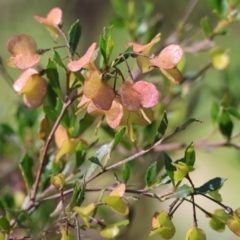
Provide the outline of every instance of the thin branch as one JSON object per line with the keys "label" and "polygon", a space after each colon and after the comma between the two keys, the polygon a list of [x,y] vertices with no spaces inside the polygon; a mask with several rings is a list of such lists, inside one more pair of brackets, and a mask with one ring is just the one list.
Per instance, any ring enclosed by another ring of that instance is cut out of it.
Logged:
{"label": "thin branch", "polygon": [[75,223],[77,235],[77,240],[81,240],[81,236],[80,232],[79,223],[77,215],[75,215],[74,220],[75,218]]}
{"label": "thin branch", "polygon": [[[46,143],[44,147],[43,152],[41,157],[40,166],[38,170],[35,182],[33,188],[31,196],[31,201],[34,202],[35,200],[39,185],[42,172],[44,167],[47,154],[50,144],[55,132],[63,117],[68,108],[72,103],[78,96],[79,95],[74,95],[64,103],[61,111],[50,133],[47,139]],[[30,204],[31,206],[31,203]]]}
{"label": "thin branch", "polygon": [[218,201],[202,193],[195,193],[197,194],[205,197],[206,198],[207,198],[212,201],[219,205],[223,208],[225,209],[225,212],[226,210],[229,214],[233,213],[232,207],[231,209],[230,207],[225,205]]}

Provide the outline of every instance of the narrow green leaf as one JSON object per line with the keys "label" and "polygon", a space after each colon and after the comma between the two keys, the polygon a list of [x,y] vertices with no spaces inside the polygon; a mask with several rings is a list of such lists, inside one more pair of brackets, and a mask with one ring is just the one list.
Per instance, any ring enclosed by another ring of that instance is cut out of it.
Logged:
{"label": "narrow green leaf", "polygon": [[187,148],[185,151],[184,162],[189,166],[193,166],[195,162],[195,152],[193,143],[191,143]]}
{"label": "narrow green leaf", "polygon": [[240,114],[237,110],[237,109],[233,107],[229,107],[225,109],[229,114],[233,116],[239,120],[240,120]]}
{"label": "narrow green leaf", "polygon": [[130,165],[127,163],[125,163],[123,167],[123,182],[126,183],[127,183],[130,177],[131,171]]}
{"label": "narrow green leaf", "polygon": [[76,180],[74,183],[74,189],[69,203],[66,209],[69,211],[73,211],[71,210],[76,206],[81,206],[82,203],[84,199],[85,193],[86,184],[85,181],[83,183],[81,187],[80,184],[79,180]]}
{"label": "narrow green leaf", "polygon": [[172,160],[164,151],[164,163],[166,172],[170,178],[173,185],[175,186],[174,173],[176,170],[176,169],[172,164]]}
{"label": "narrow green leaf", "polygon": [[154,163],[148,168],[145,176],[145,180],[146,184],[148,187],[152,185],[154,182],[156,178],[157,174],[157,166],[156,162]]}
{"label": "narrow green leaf", "polygon": [[81,27],[78,19],[76,22],[72,24],[68,33],[69,44],[73,52],[75,51],[79,42],[81,34]]}
{"label": "narrow green leaf", "polygon": [[46,74],[53,89],[61,100],[63,100],[63,95],[60,88],[59,76],[58,73],[55,63],[50,59],[49,58],[48,63],[46,69]]}
{"label": "narrow green leaf", "polygon": [[212,101],[211,112],[211,117],[214,124],[217,120],[219,115],[220,109],[220,108],[219,104],[214,101],[213,103]]}
{"label": "narrow green leaf", "polygon": [[114,150],[118,143],[120,143],[125,133],[126,129],[127,128],[123,128],[118,132],[116,133],[113,140],[110,144],[111,144],[111,147],[110,151],[112,152]]}
{"label": "narrow green leaf", "polygon": [[194,118],[192,118],[190,119],[175,131],[178,132],[179,132],[186,129],[191,123],[196,122],[202,123],[202,121]]}
{"label": "narrow green leaf", "polygon": [[223,110],[220,115],[218,121],[219,128],[221,132],[223,135],[224,136],[229,140],[230,140],[232,134],[233,126],[233,122],[231,120],[229,113],[225,110]]}
{"label": "narrow green leaf", "polygon": [[103,169],[103,167],[101,163],[97,157],[90,157],[89,160],[90,161],[93,163],[94,163],[99,166]]}
{"label": "narrow green leaf", "polygon": [[62,60],[61,57],[58,52],[54,50],[53,60],[61,67],[66,71],[67,71],[67,69]]}
{"label": "narrow green leaf", "polygon": [[204,33],[206,37],[208,37],[212,35],[213,31],[213,30],[210,24],[209,19],[206,15],[204,18],[202,18],[200,23]]}
{"label": "narrow green leaf", "polygon": [[21,159],[19,162],[19,167],[20,167],[23,178],[29,194],[33,183],[33,159],[26,153]]}
{"label": "narrow green leaf", "polygon": [[188,196],[192,193],[192,188],[186,184],[183,185],[177,188],[175,192],[174,193],[167,196],[166,195],[166,199],[175,198],[184,198]]}
{"label": "narrow green leaf", "polygon": [[127,219],[125,219],[119,222],[113,224],[118,227],[125,226],[129,224],[129,220]]}
{"label": "narrow green leaf", "polygon": [[198,188],[195,189],[197,193],[201,193],[205,194],[209,192],[215,191],[221,188],[224,183],[227,179],[222,178],[218,177],[217,177],[215,178],[214,178],[210,180]]}
{"label": "narrow green leaf", "polygon": [[127,15],[127,9],[124,4],[122,0],[110,0],[113,7],[113,8],[118,15],[124,19],[126,19]]}
{"label": "narrow green leaf", "polygon": [[4,231],[8,233],[10,232],[11,227],[9,222],[6,217],[0,216],[0,230]]}
{"label": "narrow green leaf", "polygon": [[159,126],[156,136],[154,140],[154,144],[155,143],[162,139],[162,137],[163,137],[168,126],[168,121],[166,111],[165,111],[162,119]]}
{"label": "narrow green leaf", "polygon": [[[118,65],[129,58],[131,55],[132,57],[133,50],[133,46],[131,46],[127,48],[124,52],[125,53],[126,53],[125,55],[124,53],[124,58],[123,58],[119,56],[117,59],[117,60],[114,61],[112,65],[116,66]],[[128,52],[130,54],[127,54]]]}

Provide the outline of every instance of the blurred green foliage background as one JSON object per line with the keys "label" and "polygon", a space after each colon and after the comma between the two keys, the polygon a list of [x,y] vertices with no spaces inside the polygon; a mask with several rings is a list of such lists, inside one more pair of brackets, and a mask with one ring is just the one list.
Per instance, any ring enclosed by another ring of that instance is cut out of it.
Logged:
{"label": "blurred green foliage background", "polygon": [[[82,37],[77,51],[82,54],[93,41],[98,41],[99,36],[102,32],[103,27],[108,25],[114,13],[109,0],[50,0],[0,0],[0,37],[1,41],[0,54],[3,59],[7,59],[10,55],[6,49],[7,40],[13,35],[23,33],[31,35],[36,41],[39,48],[47,48],[55,45],[44,27],[32,19],[35,14],[45,16],[51,8],[57,6],[62,8],[64,23],[63,28],[66,32],[75,20],[79,18],[82,28]],[[240,76],[239,65],[240,59],[239,54],[240,50],[239,43],[240,34],[239,29],[239,22],[232,24],[226,36],[220,36],[216,38],[217,45],[229,50],[230,64],[224,71],[217,71],[213,69],[208,70],[201,79],[195,82],[182,100],[173,107],[173,114],[169,116],[170,125],[180,124],[191,116],[203,120],[203,124],[193,124],[186,130],[172,140],[174,142],[189,142],[205,138],[211,132],[212,126],[210,114],[212,100],[220,101],[225,93],[236,94],[236,102],[240,100]],[[221,148],[205,150],[196,149],[197,154],[196,171],[191,175],[196,186],[201,185],[206,178],[210,179],[216,177],[229,178],[220,192],[223,197],[223,202],[235,209],[240,206],[240,184],[239,180],[240,164],[240,151],[232,148]],[[143,198],[141,200],[133,204],[131,216],[134,220],[128,227],[127,237],[120,239],[146,239],[150,229],[150,220],[154,212],[166,209],[171,202],[159,203],[155,200]],[[159,27],[163,41],[177,27],[178,21],[189,1],[185,0],[154,0],[155,8],[154,12],[161,15],[161,23]],[[0,123],[7,122],[15,126],[14,114],[17,110],[17,102],[21,101],[21,97],[17,97],[10,85],[0,75]],[[210,8],[207,0],[199,0],[188,20],[187,27],[200,30],[197,38],[202,37],[200,27],[200,19],[207,15],[214,26],[217,20]],[[177,232],[174,240],[183,239],[186,231],[192,226],[192,206],[185,202],[173,217]],[[186,53],[186,63],[183,73],[196,72],[210,60],[208,51],[191,55]],[[197,212],[199,226],[207,233],[208,239],[232,240],[237,239],[228,229],[223,233],[213,232],[208,225],[208,220],[201,212]],[[125,43],[130,40],[125,29],[114,29],[115,50],[112,56],[116,56],[125,49]],[[196,201],[210,211],[219,207],[199,196]],[[0,173],[0,181],[10,170],[12,162],[5,163],[0,159],[1,168]],[[170,152],[173,161],[183,156],[184,150]],[[9,73],[14,80],[20,74],[20,70],[10,69]],[[140,14],[143,8],[143,0],[136,0],[136,6]],[[236,121],[234,131],[239,131],[239,125]],[[97,234],[92,239],[101,239]],[[44,57],[43,65],[47,60],[47,56]],[[150,238],[158,239],[157,235]],[[218,135],[215,140],[220,139]],[[4,187],[0,183],[0,188]]]}

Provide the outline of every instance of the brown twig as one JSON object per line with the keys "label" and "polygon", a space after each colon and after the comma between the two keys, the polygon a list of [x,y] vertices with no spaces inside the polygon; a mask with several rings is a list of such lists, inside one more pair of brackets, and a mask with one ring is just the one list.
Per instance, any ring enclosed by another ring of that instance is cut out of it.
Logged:
{"label": "brown twig", "polygon": [[[41,157],[40,166],[38,170],[37,174],[33,187],[31,197],[31,201],[34,202],[35,200],[39,185],[40,181],[41,175],[43,171],[44,166],[47,154],[50,144],[55,132],[63,117],[68,108],[72,103],[78,96],[79,95],[75,95],[73,96],[64,102],[62,109],[51,131],[47,139],[46,143],[44,147],[43,152]],[[31,203],[30,204],[31,206]]]}

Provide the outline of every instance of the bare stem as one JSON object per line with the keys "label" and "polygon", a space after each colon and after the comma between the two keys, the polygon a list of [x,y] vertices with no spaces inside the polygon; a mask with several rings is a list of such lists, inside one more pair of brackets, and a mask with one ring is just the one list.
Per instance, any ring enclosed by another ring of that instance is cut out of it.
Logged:
{"label": "bare stem", "polygon": [[63,117],[68,108],[72,103],[72,102],[79,96],[75,95],[73,97],[68,99],[63,105],[62,109],[51,131],[47,139],[46,143],[44,147],[43,152],[41,157],[40,166],[37,173],[36,180],[35,180],[30,200],[34,203],[36,196],[39,186],[41,176],[44,167],[47,154],[50,144],[55,132]]}
{"label": "bare stem", "polygon": [[206,198],[207,198],[212,201],[219,205],[226,210],[229,214],[233,213],[232,207],[231,209],[230,207],[225,205],[218,201],[202,193],[195,193],[197,194],[205,197]]}

